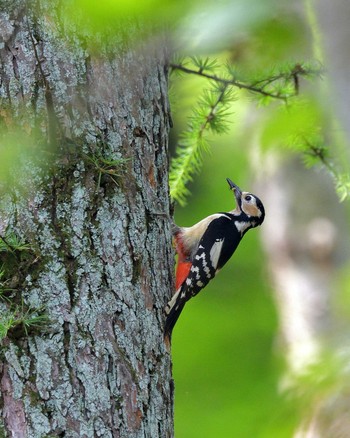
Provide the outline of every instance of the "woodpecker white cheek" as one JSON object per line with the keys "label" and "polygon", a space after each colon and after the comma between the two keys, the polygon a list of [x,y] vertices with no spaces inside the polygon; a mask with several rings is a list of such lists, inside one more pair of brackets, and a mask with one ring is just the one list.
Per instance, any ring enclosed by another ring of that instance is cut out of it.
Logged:
{"label": "woodpecker white cheek", "polygon": [[261,213],[257,206],[252,204],[245,204],[242,208],[242,209],[248,216],[255,217],[260,217],[261,215]]}

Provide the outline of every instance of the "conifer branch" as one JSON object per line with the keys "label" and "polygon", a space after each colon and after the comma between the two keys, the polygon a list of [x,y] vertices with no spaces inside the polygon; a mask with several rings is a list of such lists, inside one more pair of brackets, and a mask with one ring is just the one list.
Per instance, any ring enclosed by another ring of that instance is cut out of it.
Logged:
{"label": "conifer branch", "polygon": [[[180,137],[175,158],[172,160],[170,172],[170,193],[173,199],[183,205],[189,192],[186,186],[195,173],[199,172],[202,165],[202,154],[210,147],[205,137],[205,133],[209,130],[215,133],[222,133],[228,130],[229,122],[227,118],[229,112],[229,108],[234,98],[233,92],[235,88],[246,90],[257,96],[260,96],[260,103],[267,103],[272,100],[277,100],[285,104],[289,103],[289,99],[298,96],[300,87],[300,77],[308,77],[319,76],[324,72],[321,66],[316,67],[298,64],[286,67],[277,72],[273,68],[269,73],[254,79],[238,80],[239,75],[230,64],[220,65],[215,59],[191,57],[188,64],[183,60],[171,63],[170,66],[173,70],[201,77],[209,80],[212,88],[204,94],[193,111],[189,121],[188,127]],[[315,151],[307,147],[311,155],[316,158]],[[302,149],[305,153],[305,141]]]}
{"label": "conifer branch", "polygon": [[263,89],[255,86],[251,84],[245,84],[241,82],[234,79],[227,79],[206,73],[202,71],[198,70],[194,70],[184,66],[180,64],[171,64],[172,69],[177,69],[189,74],[193,74],[198,75],[225,85],[228,86],[234,86],[240,89],[244,89],[269,97],[285,101],[290,96],[285,96],[272,93],[264,91]]}
{"label": "conifer branch", "polygon": [[193,175],[199,171],[202,165],[202,158],[203,152],[208,151],[209,145],[204,135],[207,130],[211,130],[215,132],[222,132],[226,129],[225,121],[225,117],[228,116],[227,105],[233,98],[232,93],[228,92],[228,85],[221,85],[210,92],[206,93],[199,102],[197,107],[193,110],[193,114],[190,120],[188,128],[182,135],[179,141],[177,151],[177,156],[171,161],[170,180],[170,196],[181,205],[185,205],[185,201],[189,192],[186,186],[188,182],[192,180]]}
{"label": "conifer branch", "polygon": [[[233,86],[240,89],[244,89],[263,96],[281,100],[286,102],[288,98],[298,95],[299,91],[299,76],[318,75],[322,74],[322,69],[305,68],[300,64],[296,64],[290,71],[279,73],[279,74],[250,83],[246,83],[238,80],[233,77],[228,78],[220,77],[215,74],[207,73],[203,67],[199,67],[198,69],[190,68],[180,63],[172,63],[170,65],[172,69],[181,71],[186,73],[200,76],[209,79],[227,86]],[[293,91],[290,93],[286,93],[266,91],[266,87],[279,80],[290,81],[293,86]]]}
{"label": "conifer branch", "polygon": [[350,198],[350,177],[349,173],[339,171],[338,166],[336,166],[329,156],[329,151],[327,146],[323,145],[314,144],[305,138],[305,142],[307,149],[304,154],[314,159],[316,163],[320,163],[326,170],[333,180],[335,185],[335,189],[339,197],[340,202]]}

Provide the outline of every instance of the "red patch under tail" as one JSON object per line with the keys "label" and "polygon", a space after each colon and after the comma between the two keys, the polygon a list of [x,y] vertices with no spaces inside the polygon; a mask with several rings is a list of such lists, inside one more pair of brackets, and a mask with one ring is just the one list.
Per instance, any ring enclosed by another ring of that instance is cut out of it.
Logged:
{"label": "red patch under tail", "polygon": [[189,273],[192,263],[190,262],[184,262],[179,259],[176,272],[176,290],[178,290],[178,289],[186,279]]}

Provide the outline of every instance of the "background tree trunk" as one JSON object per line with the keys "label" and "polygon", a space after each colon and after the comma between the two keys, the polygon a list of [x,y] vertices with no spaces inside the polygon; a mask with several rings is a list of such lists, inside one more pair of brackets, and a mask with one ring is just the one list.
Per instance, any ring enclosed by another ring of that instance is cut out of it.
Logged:
{"label": "background tree trunk", "polygon": [[30,245],[27,256],[19,255],[12,263],[12,274],[6,279],[16,291],[10,297],[11,302],[1,302],[1,311],[17,303],[24,311],[43,307],[50,320],[49,328],[38,333],[10,330],[1,347],[0,380],[1,391],[0,412],[0,435],[15,437],[65,436],[70,437],[168,437],[173,435],[171,360],[163,342],[163,310],[172,290],[173,259],[169,221],[168,166],[168,139],[169,115],[165,53],[162,49],[131,51],[115,35],[106,43],[92,44],[88,34],[73,32],[74,24],[67,21],[63,10],[70,3],[37,1],[36,8],[19,1],[2,8],[0,18],[0,83],[2,124],[8,129],[22,129],[31,136],[35,131],[46,136],[48,142],[36,141],[35,152],[40,161],[51,159],[45,170],[33,160],[22,162],[19,156],[15,175],[19,183],[1,195],[0,216],[0,232],[3,237],[10,231]]}
{"label": "background tree trunk", "polygon": [[[348,437],[350,428],[349,415],[349,393],[348,376],[340,366],[342,357],[346,357],[344,345],[344,317],[337,310],[337,302],[339,295],[337,279],[349,258],[349,239],[347,231],[346,208],[344,204],[340,204],[328,175],[320,172],[312,174],[300,162],[292,161],[281,164],[277,159],[275,169],[259,185],[264,187],[264,201],[270,213],[262,229],[263,243],[275,289],[276,304],[279,313],[280,329],[279,343],[285,354],[287,370],[281,385],[287,391],[293,391],[303,402],[303,419],[292,437],[299,438]],[[271,163],[273,159],[272,153],[269,158]]]}

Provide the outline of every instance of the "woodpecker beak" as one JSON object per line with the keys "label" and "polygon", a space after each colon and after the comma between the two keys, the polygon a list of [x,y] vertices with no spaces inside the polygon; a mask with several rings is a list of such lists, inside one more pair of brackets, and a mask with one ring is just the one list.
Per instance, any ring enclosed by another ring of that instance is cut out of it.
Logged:
{"label": "woodpecker beak", "polygon": [[238,205],[240,205],[240,204],[242,193],[241,189],[228,178],[226,178],[231,190],[233,191]]}

